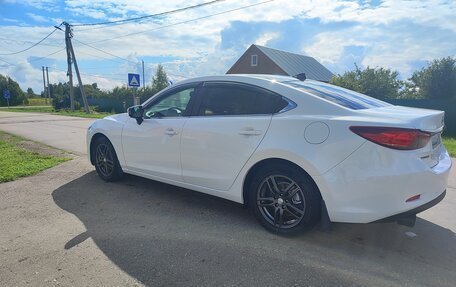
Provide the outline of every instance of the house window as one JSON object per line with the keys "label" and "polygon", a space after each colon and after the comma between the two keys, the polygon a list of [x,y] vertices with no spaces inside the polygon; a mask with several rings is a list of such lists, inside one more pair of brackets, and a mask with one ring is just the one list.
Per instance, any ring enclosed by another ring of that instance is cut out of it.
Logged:
{"label": "house window", "polygon": [[258,62],[258,57],[255,53],[255,55],[251,55],[251,66],[257,66]]}

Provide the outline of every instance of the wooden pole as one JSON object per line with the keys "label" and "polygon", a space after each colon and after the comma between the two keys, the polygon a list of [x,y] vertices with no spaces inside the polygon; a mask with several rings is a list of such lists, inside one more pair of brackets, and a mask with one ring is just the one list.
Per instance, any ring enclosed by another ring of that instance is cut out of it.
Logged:
{"label": "wooden pole", "polygon": [[72,44],[70,39],[70,48],[72,56],[74,66],[78,81],[82,99],[83,99],[84,109],[84,110],[86,113],[90,113],[90,111],[85,93],[82,81],[80,75],[77,62]]}
{"label": "wooden pole", "polygon": [[45,71],[45,69],[43,65],[42,67],[43,83],[43,88],[44,86],[43,92],[45,100],[46,105],[47,104],[47,100],[46,95],[47,94],[46,87]]}
{"label": "wooden pole", "polygon": [[72,61],[70,49],[71,44],[70,37],[71,32],[70,30],[70,26],[67,22],[64,23],[65,27],[65,38],[67,57],[67,63],[68,67],[67,76],[69,77],[70,93],[70,110],[74,112],[74,95],[73,86],[72,65]]}

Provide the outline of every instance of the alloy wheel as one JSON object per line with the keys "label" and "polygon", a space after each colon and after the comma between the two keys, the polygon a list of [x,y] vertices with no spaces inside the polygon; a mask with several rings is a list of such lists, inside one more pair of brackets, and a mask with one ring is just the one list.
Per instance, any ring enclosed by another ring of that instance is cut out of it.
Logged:
{"label": "alloy wheel", "polygon": [[284,229],[292,228],[299,224],[304,216],[306,209],[306,204],[303,192],[300,186],[295,181],[288,177],[281,175],[270,175],[263,179],[257,190],[257,205],[263,217],[272,225],[277,228]]}

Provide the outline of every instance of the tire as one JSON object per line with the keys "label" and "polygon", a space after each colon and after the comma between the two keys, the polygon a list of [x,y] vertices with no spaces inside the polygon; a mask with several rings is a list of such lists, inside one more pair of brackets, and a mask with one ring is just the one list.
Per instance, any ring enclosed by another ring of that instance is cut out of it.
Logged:
{"label": "tire", "polygon": [[308,175],[303,171],[285,164],[275,164],[270,166],[265,166],[258,171],[251,182],[248,195],[248,203],[250,208],[259,222],[268,230],[274,233],[282,235],[296,235],[305,232],[315,225],[319,221],[321,214],[321,196],[317,187]]}
{"label": "tire", "polygon": [[123,172],[120,165],[114,148],[109,140],[105,137],[101,137],[96,139],[93,146],[93,150],[92,154],[94,157],[95,166],[97,173],[99,177],[108,182],[112,182],[120,180],[123,176]]}

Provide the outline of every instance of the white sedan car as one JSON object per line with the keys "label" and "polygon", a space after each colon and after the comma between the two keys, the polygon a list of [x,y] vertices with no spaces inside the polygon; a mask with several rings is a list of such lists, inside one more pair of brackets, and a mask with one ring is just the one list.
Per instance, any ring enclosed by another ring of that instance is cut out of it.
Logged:
{"label": "white sedan car", "polygon": [[395,106],[359,93],[321,82],[271,75],[223,75],[186,80],[165,89],[152,97],[142,105],[130,108],[128,114],[118,114],[95,121],[88,129],[87,138],[88,154],[100,177],[107,181],[115,181],[127,173],[198,191],[248,205],[263,226],[271,231],[283,234],[297,233],[309,228],[321,219],[323,223],[336,222],[365,223],[380,221],[394,221],[413,226],[416,214],[438,203],[445,195],[451,160],[441,141],[441,133],[444,127],[444,112],[440,111]]}

